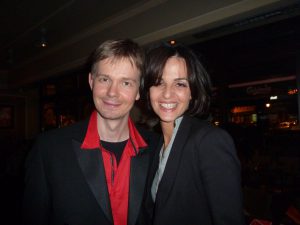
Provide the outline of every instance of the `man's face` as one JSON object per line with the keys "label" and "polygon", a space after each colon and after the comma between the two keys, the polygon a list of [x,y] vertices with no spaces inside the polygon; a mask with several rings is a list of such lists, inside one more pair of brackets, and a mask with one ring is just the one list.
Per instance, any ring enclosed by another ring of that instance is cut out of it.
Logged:
{"label": "man's face", "polygon": [[134,102],[140,98],[139,92],[140,76],[140,71],[136,67],[132,65],[129,59],[121,59],[107,58],[107,59],[100,61],[97,66],[97,73],[93,75],[89,73],[89,83],[93,94],[93,98],[95,106],[100,116],[105,119],[110,120],[119,120],[128,119],[129,113],[134,104]]}

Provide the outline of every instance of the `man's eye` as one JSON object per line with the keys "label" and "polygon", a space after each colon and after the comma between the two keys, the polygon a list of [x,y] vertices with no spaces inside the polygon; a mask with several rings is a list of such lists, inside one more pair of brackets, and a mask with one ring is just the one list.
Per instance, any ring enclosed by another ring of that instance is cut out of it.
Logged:
{"label": "man's eye", "polygon": [[123,81],[123,86],[132,86],[132,82],[128,81]]}
{"label": "man's eye", "polygon": [[108,82],[108,78],[104,77],[99,77],[98,80],[101,84],[102,83]]}

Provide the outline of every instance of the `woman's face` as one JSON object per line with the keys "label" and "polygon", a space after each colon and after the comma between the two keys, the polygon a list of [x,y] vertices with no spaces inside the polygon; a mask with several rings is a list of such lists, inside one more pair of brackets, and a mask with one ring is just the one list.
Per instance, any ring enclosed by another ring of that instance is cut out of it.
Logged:
{"label": "woman's face", "polygon": [[150,89],[150,99],[152,107],[154,111],[159,117],[162,122],[170,123],[174,123],[175,119],[179,117],[188,109],[189,103],[191,99],[191,91],[189,86],[188,79],[186,64],[184,59],[180,57],[170,57],[167,61],[165,66],[163,70],[162,79],[160,83],[156,86],[152,86]]}

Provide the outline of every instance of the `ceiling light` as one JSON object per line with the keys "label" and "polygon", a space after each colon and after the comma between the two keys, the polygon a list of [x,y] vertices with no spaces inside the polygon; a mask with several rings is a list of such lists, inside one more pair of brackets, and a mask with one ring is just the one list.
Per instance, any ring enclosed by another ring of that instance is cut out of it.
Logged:
{"label": "ceiling light", "polygon": [[37,44],[36,46],[38,47],[42,47],[43,48],[47,47],[48,43],[47,44],[46,33],[46,28],[42,27],[40,30],[41,35],[40,39]]}

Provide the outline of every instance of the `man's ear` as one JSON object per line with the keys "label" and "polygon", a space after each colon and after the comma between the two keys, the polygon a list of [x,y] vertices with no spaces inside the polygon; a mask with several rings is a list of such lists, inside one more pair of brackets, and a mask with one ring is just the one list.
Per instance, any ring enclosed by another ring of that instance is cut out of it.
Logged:
{"label": "man's ear", "polygon": [[136,101],[140,99],[140,92],[138,92],[136,98],[135,99]]}
{"label": "man's ear", "polygon": [[93,77],[91,73],[89,73],[88,80],[91,91],[93,88],[93,81],[94,83]]}

